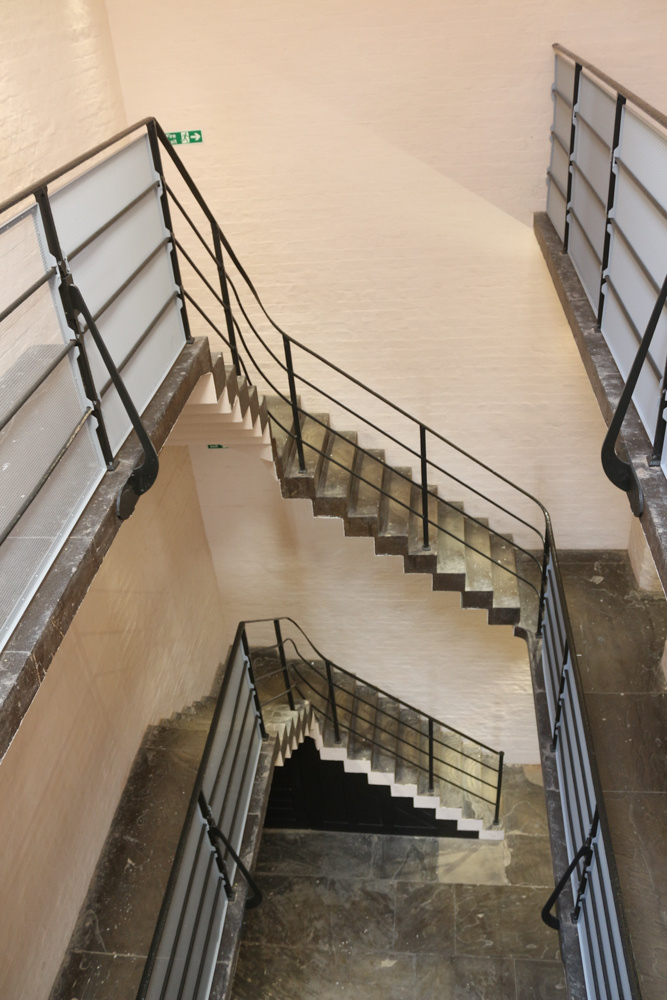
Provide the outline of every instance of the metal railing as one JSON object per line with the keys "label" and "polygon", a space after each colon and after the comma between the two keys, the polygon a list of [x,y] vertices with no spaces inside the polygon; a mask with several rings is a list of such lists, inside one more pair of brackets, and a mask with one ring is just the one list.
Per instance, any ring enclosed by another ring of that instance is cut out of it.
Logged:
{"label": "metal railing", "polygon": [[624,916],[614,855],[575,645],[556,552],[552,547],[548,563],[542,651],[542,663],[552,736],[552,746],[556,756],[567,849],[570,865],[545,907],[543,918],[552,928],[559,925],[548,913],[568,877],[571,881],[575,905],[572,918],[578,929],[588,997],[597,1000],[639,1000],[641,993]]}
{"label": "metal railing", "polygon": [[237,868],[253,892],[245,906],[257,906],[261,901],[261,893],[240,857],[262,740],[265,734],[250,661],[244,626],[242,622],[238,628],[228,658],[222,683],[155,930],[137,995],[137,1000],[205,1000],[209,996],[229,902],[233,897]]}
{"label": "metal railing", "polygon": [[613,483],[628,492],[634,514],[640,517],[643,507],[641,489],[634,470],[614,457],[614,445],[629,403],[633,400],[651,443],[649,465],[667,467],[664,457],[667,357],[667,317],[662,289],[667,271],[667,117],[590,63],[556,43],[551,162],[548,171],[547,212],[574,265],[596,317],[597,324],[630,391],[625,393],[603,452],[603,468]]}
{"label": "metal railing", "polygon": [[[276,641],[268,646],[252,647],[252,654],[275,657],[281,665],[270,673],[256,674],[259,691],[269,677],[280,676],[285,686],[267,701],[260,695],[261,705],[285,699],[291,710],[295,709],[294,692],[310,703],[321,720],[324,731],[329,723],[336,746],[341,745],[344,737],[358,740],[373,751],[384,753],[416,774],[420,794],[435,795],[437,781],[464,792],[493,815],[493,824],[498,825],[502,782],[504,753],[493,748],[426,713],[336,664],[321,653],[298,624],[291,617],[245,621],[244,626],[273,623]],[[293,626],[307,645],[310,659],[302,653],[294,637],[283,637],[282,622]]]}

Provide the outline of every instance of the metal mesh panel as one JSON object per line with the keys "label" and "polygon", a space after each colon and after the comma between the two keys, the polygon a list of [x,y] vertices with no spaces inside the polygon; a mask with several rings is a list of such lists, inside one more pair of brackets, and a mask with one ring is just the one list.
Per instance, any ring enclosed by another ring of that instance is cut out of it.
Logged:
{"label": "metal mesh panel", "polygon": [[[606,221],[606,207],[601,201],[579,169],[575,167],[573,171],[572,190],[572,208],[578,223],[584,231],[597,256],[599,262],[601,262],[603,252]],[[597,293],[595,297],[597,305]],[[597,291],[599,295],[599,286]]]}
{"label": "metal mesh panel", "polygon": [[17,525],[0,548],[0,647],[5,643],[69,534],[105,471],[93,424],[90,420],[85,426]]}
{"label": "metal mesh panel", "polygon": [[550,181],[548,186],[547,205],[547,212],[556,231],[562,240],[564,240],[565,230],[566,201],[554,183]]}
{"label": "metal mesh panel", "polygon": [[667,185],[665,181],[667,174],[667,137],[626,106],[624,114],[620,148],[621,159],[662,207],[667,211]]}
{"label": "metal mesh panel", "polygon": [[557,183],[560,194],[564,196],[567,192],[569,163],[569,158],[568,154],[554,138],[553,144],[550,171]]}
{"label": "metal mesh panel", "polygon": [[[638,341],[611,287],[607,286],[605,301],[603,332],[609,348],[623,378],[627,378],[639,345]],[[659,381],[649,365],[644,364],[633,397],[634,402],[647,432],[652,440],[656,425],[659,402]]]}
{"label": "metal mesh panel", "polygon": [[581,73],[578,97],[578,112],[597,133],[610,150],[613,140],[616,105],[615,99],[589,78],[585,71]]}
{"label": "metal mesh panel", "polygon": [[[610,252],[610,274],[617,294],[631,318],[639,335],[642,337],[655,304],[658,290],[648,277],[632,253],[620,230],[616,228],[613,234]],[[650,355],[656,364],[659,371],[663,373],[667,354],[667,315],[663,312],[650,347]],[[607,326],[603,321],[603,330]]]}
{"label": "metal mesh panel", "polygon": [[607,202],[610,176],[610,170],[611,150],[588,125],[583,118],[579,117],[577,126],[574,159],[581,171],[586,177],[605,207]]}
{"label": "metal mesh panel", "polygon": [[597,312],[599,295],[601,266],[600,261],[589,244],[580,225],[571,214],[570,219],[570,231],[568,250],[594,312]]}
{"label": "metal mesh panel", "polygon": [[[655,208],[651,201],[641,190],[626,171],[621,167],[619,171],[615,200],[614,217],[626,239],[630,244],[646,269],[657,284],[661,285],[667,272],[667,218]],[[615,269],[611,260],[610,271],[613,281]]]}
{"label": "metal mesh panel", "polygon": [[575,67],[573,63],[559,54],[555,55],[555,88],[568,99],[571,104],[574,91]]}
{"label": "metal mesh panel", "polygon": [[42,241],[38,229],[38,206],[32,206],[0,227],[0,312],[8,307],[22,291],[28,288],[40,278],[55,262],[50,258]]}
{"label": "metal mesh panel", "polygon": [[572,121],[572,108],[561,97],[557,92],[555,95],[554,120],[554,130],[566,148],[570,149],[570,137]]}

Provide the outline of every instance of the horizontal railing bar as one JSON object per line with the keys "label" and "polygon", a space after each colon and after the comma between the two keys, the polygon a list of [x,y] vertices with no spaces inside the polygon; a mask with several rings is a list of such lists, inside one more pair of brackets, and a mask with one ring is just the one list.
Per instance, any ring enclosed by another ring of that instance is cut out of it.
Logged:
{"label": "horizontal railing bar", "polygon": [[547,168],[547,174],[548,178],[554,183],[557,189],[561,195],[564,201],[567,202],[567,195],[564,191],[558,179],[550,168]]}
{"label": "horizontal railing bar", "polygon": [[100,227],[73,250],[69,253],[65,255],[70,262],[72,260],[128,212],[139,203],[151,192],[155,190],[159,187],[159,181],[155,181]]}
{"label": "horizontal railing bar", "polygon": [[[531,525],[518,516],[514,514],[498,503],[489,498],[484,494],[472,487],[466,484],[452,473],[443,469],[428,459],[427,463],[430,467],[448,477],[476,495],[490,503],[498,509],[506,513],[534,531],[542,538],[541,533]],[[380,433],[392,440],[402,448],[417,457],[420,455],[408,446],[403,444],[387,432],[381,430],[365,418],[357,414],[344,404],[339,403],[323,390],[321,390],[314,386],[305,378],[294,373],[300,380],[351,413],[376,430]],[[451,502],[437,496],[433,493],[429,491],[431,495],[447,506],[458,511],[469,520],[473,521],[483,527],[488,528],[489,532],[507,541],[515,548],[521,551],[530,558],[534,560],[538,566],[542,566],[539,560],[528,550],[519,545],[513,541],[510,542],[506,537],[494,529],[482,524],[482,522],[473,516],[454,507]],[[247,353],[259,374],[267,383],[274,392],[285,402],[290,402],[280,389],[277,388],[256,362],[252,353],[248,347],[247,343],[240,328],[236,325],[239,337]],[[383,460],[371,455],[367,450],[356,444],[356,449],[369,457],[385,468],[414,485],[415,481],[406,476],[395,467],[391,466]],[[395,499],[381,489],[363,479],[359,474],[337,462],[336,460],[315,448],[311,445],[307,445],[347,472],[371,486],[379,492],[386,496]],[[338,437],[344,438],[344,432],[339,431],[328,425],[325,425],[310,413],[297,406],[298,411],[302,414],[309,417],[322,426],[326,426],[329,431]],[[296,436],[289,430],[282,425],[278,419],[272,416],[272,420],[294,441]],[[402,505],[414,513],[414,511],[406,505]],[[444,529],[438,529],[448,534],[450,533]],[[459,541],[463,541],[455,536],[451,536]],[[464,540],[463,544],[471,547]],[[514,572],[503,567],[508,572]],[[400,505],[401,501],[396,500]],[[424,515],[419,514],[420,517]],[[194,303],[197,308],[199,307]]]}
{"label": "horizontal railing bar", "polygon": [[569,161],[570,154],[569,149],[564,143],[554,128],[552,127],[550,131],[551,136],[556,140],[558,144],[566,155]]}
{"label": "horizontal railing bar", "polygon": [[[202,317],[211,327],[231,351],[231,347],[227,338],[188,292],[185,288],[183,290],[185,298],[195,307]],[[239,354],[239,361],[249,385],[252,384],[244,359]],[[239,331],[235,319],[233,319],[238,333]]]}
{"label": "horizontal railing bar", "polygon": [[[350,474],[359,481],[369,486],[382,496],[386,497],[423,521],[423,513],[400,500],[354,471],[349,469],[334,458],[312,444],[304,441],[303,445]],[[426,519],[428,524],[434,527],[441,533],[450,537],[464,545],[464,547],[480,555],[488,561],[525,583],[538,593],[534,585],[523,576],[500,563],[465,540],[460,538],[430,519]],[[329,430],[333,430],[329,426],[320,421],[311,414],[299,407],[298,411]],[[271,418],[292,440],[296,440],[296,435],[282,425],[272,414]],[[387,464],[361,448],[357,449],[367,455],[379,464],[384,466]],[[512,546],[519,548],[514,542],[510,542],[505,536],[500,536]],[[430,495],[437,499],[437,495],[429,491]],[[342,437],[342,432],[332,432]],[[407,480],[415,485],[414,481]],[[532,553],[528,553],[533,559]],[[393,467],[385,466],[390,469]]]}
{"label": "horizontal railing bar", "polygon": [[7,425],[61,362],[70,352],[73,348],[79,346],[76,340],[72,340],[67,343],[44,370],[16,402],[0,423],[0,434]]}
{"label": "horizontal railing bar", "polygon": [[570,109],[572,109],[572,102],[571,98],[566,97],[561,91],[559,91],[555,85],[552,85],[551,90],[552,94],[557,97]]}
{"label": "horizontal railing bar", "polygon": [[[360,698],[363,704],[367,705],[377,711],[386,716],[389,720],[397,722],[421,734],[422,733],[409,723],[404,722],[397,717],[393,716],[386,710],[373,705]],[[315,666],[313,662],[306,660],[304,656],[300,652],[293,639],[290,637],[282,642],[282,647],[288,642],[292,644],[300,660],[310,668],[314,669],[317,674],[324,680],[326,679]],[[288,661],[286,668],[281,667],[274,671],[270,671],[258,677],[258,683],[280,674],[284,675],[285,669],[289,670],[294,665]],[[494,767],[490,764],[480,761],[461,750],[462,751],[454,751],[461,753],[461,755],[485,768],[495,774],[499,774],[499,769]],[[282,692],[272,698],[266,700],[262,700],[262,708],[276,701],[285,696],[288,690],[293,690],[295,685],[290,685],[289,689],[285,688]],[[270,646],[254,647],[253,650],[254,655],[263,654],[271,650],[278,649],[280,645],[276,643]],[[426,722],[431,721],[443,728],[449,728],[445,724],[438,721],[432,720],[422,712],[418,713]],[[448,744],[434,735],[433,742],[447,749],[454,749]],[[427,754],[428,752],[407,741],[408,740],[400,740],[421,753]],[[333,686],[349,694],[344,687],[333,681]],[[447,766],[451,766],[457,769],[455,765],[451,765],[439,758],[434,758]],[[392,700],[400,704],[400,699],[394,698]],[[346,712],[349,710],[341,708],[341,712]],[[334,669],[339,669],[333,663]],[[368,685],[377,690],[374,685]],[[384,733],[388,730],[380,730]],[[323,699],[326,696],[320,695]],[[477,742],[471,740],[468,742]]]}
{"label": "horizontal railing bar", "polygon": [[[580,111],[577,111],[577,123],[582,122],[586,127],[600,143],[603,145],[608,156],[611,156],[611,147],[607,141],[586,118],[582,115]],[[605,207],[606,209],[606,202]]]}
{"label": "horizontal railing bar", "polygon": [[596,200],[606,213],[606,202],[603,200],[595,189],[592,183],[581,168],[576,161],[572,161],[573,170],[580,176]]}
{"label": "horizontal railing bar", "polygon": [[91,407],[88,407],[61,448],[35,486],[25,498],[15,514],[0,535],[0,546],[4,543],[37,496],[47,481],[74,441],[93,411]]}
{"label": "horizontal railing bar", "polygon": [[[446,728],[469,741],[494,754],[499,756],[499,751],[469,736],[461,731],[438,720],[401,699],[374,685],[379,693],[397,702],[405,707]],[[297,628],[320,659],[329,662],[331,666],[357,681],[357,675],[342,667],[322,654],[298,623],[288,616],[279,616],[278,621],[288,621]],[[277,619],[273,617],[243,621],[242,625],[272,623]]]}
{"label": "horizontal railing bar", "polygon": [[650,202],[663,218],[667,220],[667,210],[646,187],[635,174],[619,156],[616,156],[615,162],[630,179],[633,183]]}
{"label": "horizontal railing bar", "polygon": [[[394,750],[390,751],[396,759],[428,774],[428,768],[406,757]],[[438,775],[439,780],[443,781],[455,788],[459,788],[488,804],[493,804],[492,800],[487,799],[481,794],[475,792],[469,789],[464,789],[451,780]],[[308,680],[301,675],[297,667],[293,667],[294,671],[304,684],[305,684],[320,697],[327,701]],[[387,751],[387,747],[370,737],[363,738],[374,746]],[[319,711],[327,720],[331,720],[332,717],[327,714],[326,710],[318,709],[313,705],[314,711]],[[468,775],[472,780],[479,781],[492,787],[489,783],[470,775]],[[341,728],[350,731],[350,727],[341,723]],[[385,730],[379,730],[393,736]],[[416,749],[412,744],[405,744]],[[438,761],[439,763],[443,763],[447,766],[446,762]],[[467,772],[460,772],[464,774]]]}
{"label": "horizontal railing bar", "polygon": [[600,267],[601,267],[601,260],[598,253],[593,244],[584,226],[573,207],[571,201],[567,210],[576,222],[588,246],[595,257]]}
{"label": "horizontal railing bar", "polygon": [[[118,371],[121,372],[144,342],[173,302],[180,298],[177,292],[173,292],[169,297],[149,324],[120,363],[116,366]],[[112,384],[112,379],[109,377],[100,391],[100,397],[104,396]]]}
{"label": "horizontal railing bar", "polygon": [[[161,241],[123,282],[93,315],[94,322],[96,322],[130,285],[163,248],[167,246],[171,241],[171,237],[167,236]],[[85,333],[88,329],[87,324],[83,326],[82,332]]]}
{"label": "horizontal railing bar", "polygon": [[642,273],[653,289],[656,296],[660,293],[660,286],[653,277],[637,251],[619,224],[617,218],[613,217],[609,221],[615,231],[624,243],[628,251],[642,272]]}
{"label": "horizontal railing bar", "polygon": [[667,116],[623,86],[588,61],[576,55],[559,43],[554,43],[553,47],[555,51],[565,56],[572,61],[580,65],[603,82],[611,89],[625,98],[662,126],[667,130]]}
{"label": "horizontal railing bar", "polygon": [[[643,336],[637,327],[615,285],[608,274],[605,280],[605,284],[610,290],[618,303],[636,341],[641,344]],[[662,381],[662,373],[654,359],[649,351],[647,358],[650,367],[658,380]]]}
{"label": "horizontal railing bar", "polygon": [[197,227],[169,185],[165,181],[165,188],[169,195],[189,224],[216,265],[216,269],[218,266],[218,262],[216,257]]}
{"label": "horizontal railing bar", "polygon": [[22,293],[8,306],[0,312],[0,324],[14,311],[52,277],[56,274],[56,267],[54,266],[47,271],[28,288]]}
{"label": "horizontal railing bar", "polygon": [[47,186],[64,175],[123,139],[134,132],[156,121],[154,117],[147,117],[127,127],[101,143],[76,157],[64,165],[54,170],[27,187],[23,189],[0,204],[0,214],[34,194],[39,189]]}
{"label": "horizontal railing bar", "polygon": [[220,295],[216,291],[182,245],[178,239],[174,238],[175,245],[183,255],[189,264],[200,278],[224,310],[224,302]]}

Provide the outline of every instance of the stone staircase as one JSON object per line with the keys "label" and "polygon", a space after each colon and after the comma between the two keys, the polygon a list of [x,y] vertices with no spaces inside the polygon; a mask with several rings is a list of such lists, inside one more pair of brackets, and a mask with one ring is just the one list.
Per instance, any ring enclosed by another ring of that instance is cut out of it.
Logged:
{"label": "stone staircase", "polygon": [[514,548],[512,536],[490,532],[487,519],[467,516],[462,502],[439,497],[433,485],[429,511],[431,543],[428,549],[423,549],[421,490],[412,481],[412,470],[408,467],[386,468],[384,450],[360,451],[356,431],[332,433],[328,413],[301,418],[306,472],[300,473],[293,431],[292,407],[278,396],[260,396],[256,386],[251,386],[217,355],[212,372],[201,378],[167,440],[170,445],[205,444],[211,447],[228,447],[254,454],[262,460],[274,464],[284,498],[310,498],[315,516],[342,518],[346,535],[374,537],[376,555],[402,555],[405,572],[431,574],[433,590],[460,592],[462,608],[486,609],[489,625],[513,625],[515,634],[524,638],[537,630],[537,598],[530,586],[512,574],[517,572],[539,586],[539,574],[529,558]]}
{"label": "stone staircase", "polygon": [[281,766],[307,737],[313,738],[322,759],[341,761],[346,772],[366,774],[369,784],[388,785],[392,796],[412,799],[416,809],[434,809],[436,819],[456,821],[458,830],[478,835],[479,839],[500,840],[504,838],[502,826],[494,826],[495,789],[497,757],[443,725],[434,724],[434,789],[429,790],[428,755],[428,721],[426,717],[378,691],[363,681],[333,667],[332,678],[335,686],[340,738],[337,742],[328,699],[328,688],[324,662],[291,661],[288,665],[295,689],[294,710],[290,709],[284,690],[284,679],[276,657],[254,656],[253,665],[267,733],[278,738],[276,766]]}

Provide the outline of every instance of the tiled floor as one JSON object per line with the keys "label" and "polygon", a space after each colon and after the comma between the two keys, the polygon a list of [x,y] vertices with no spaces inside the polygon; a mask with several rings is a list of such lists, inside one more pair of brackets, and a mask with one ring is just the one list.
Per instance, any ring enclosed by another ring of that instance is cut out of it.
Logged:
{"label": "tiled floor", "polygon": [[565,1000],[566,992],[557,934],[541,923],[539,912],[553,885],[540,768],[507,768],[504,799],[507,840],[499,842],[298,831],[264,831],[256,875],[265,893],[265,904],[248,914],[233,990],[233,1000],[322,1000],[346,996],[375,1000]]}
{"label": "tiled floor", "polygon": [[565,552],[560,557],[577,650],[580,655],[583,682],[614,849],[619,872],[625,910],[644,1000],[663,1000],[667,995],[667,728],[667,696],[661,662],[667,634],[667,603],[663,595],[638,591],[626,553]]}

